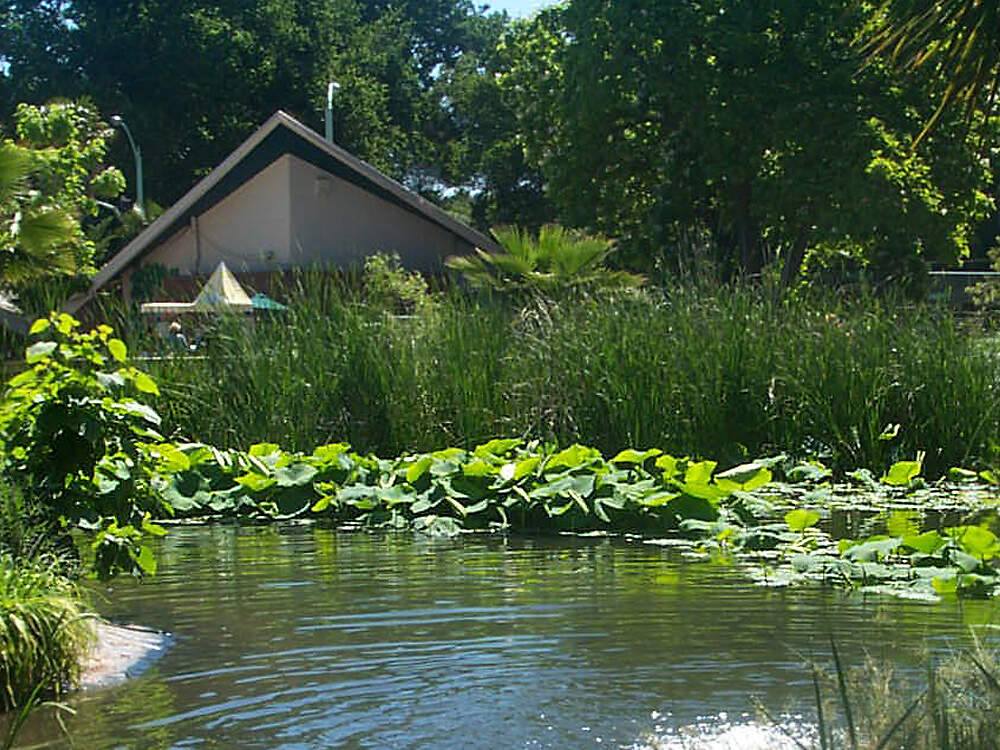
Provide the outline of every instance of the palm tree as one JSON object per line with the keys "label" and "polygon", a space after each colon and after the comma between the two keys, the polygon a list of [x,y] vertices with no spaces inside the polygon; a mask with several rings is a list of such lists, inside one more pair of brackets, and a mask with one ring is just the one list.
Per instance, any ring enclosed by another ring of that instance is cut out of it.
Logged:
{"label": "palm tree", "polygon": [[1000,69],[1000,0],[884,0],[878,11],[875,31],[865,42],[863,50],[868,60],[886,59],[896,68],[906,71],[928,68],[943,77],[945,89],[937,108],[915,141],[915,145],[934,129],[944,112],[955,104],[964,105],[969,116],[977,106],[989,111],[996,99]]}
{"label": "palm tree", "polygon": [[0,143],[0,290],[7,290],[15,286],[47,276],[70,274],[76,270],[76,252],[82,237],[80,226],[73,214],[52,202],[49,197],[31,188],[31,177],[34,172],[34,155],[30,149],[6,141]]}
{"label": "palm tree", "polygon": [[623,271],[609,269],[604,265],[615,244],[607,238],[575,232],[557,225],[544,225],[536,237],[526,230],[511,227],[494,230],[496,236],[505,253],[488,253],[476,247],[474,255],[452,256],[445,261],[447,266],[462,273],[473,285],[498,289],[532,289],[548,291],[574,286],[586,286],[592,288],[621,288],[636,287],[644,283],[641,276]]}

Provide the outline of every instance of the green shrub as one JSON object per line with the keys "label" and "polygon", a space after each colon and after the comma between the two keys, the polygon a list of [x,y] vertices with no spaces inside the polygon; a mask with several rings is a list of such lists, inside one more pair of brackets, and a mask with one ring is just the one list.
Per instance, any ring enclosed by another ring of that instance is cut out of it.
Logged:
{"label": "green shrub", "polygon": [[506,291],[521,290],[551,293],[575,287],[594,290],[638,287],[645,281],[641,276],[624,271],[607,269],[605,262],[615,247],[614,242],[603,236],[585,234],[550,223],[541,227],[537,235],[516,227],[496,228],[495,233],[505,253],[487,253],[477,248],[474,254],[451,256],[445,262],[449,268],[460,273],[474,286]]}
{"label": "green shrub", "polygon": [[3,448],[2,467],[6,479],[33,493],[53,533],[64,533],[75,527],[96,533],[95,571],[104,577],[122,570],[135,573],[153,570],[152,554],[140,543],[144,532],[157,532],[149,522],[150,515],[166,510],[152,500],[148,487],[149,459],[143,443],[162,440],[155,430],[161,420],[154,410],[132,397],[137,394],[158,395],[158,390],[152,378],[126,364],[126,347],[106,325],[88,333],[78,333],[79,323],[66,315],[53,313],[48,319],[39,319],[30,331],[39,339],[27,349],[28,369],[10,380],[0,407],[0,439]]}
{"label": "green shrub", "polygon": [[431,303],[427,281],[417,272],[409,272],[402,268],[399,254],[376,253],[366,258],[362,279],[366,302],[376,308],[381,308],[390,313],[406,315],[420,312]]}

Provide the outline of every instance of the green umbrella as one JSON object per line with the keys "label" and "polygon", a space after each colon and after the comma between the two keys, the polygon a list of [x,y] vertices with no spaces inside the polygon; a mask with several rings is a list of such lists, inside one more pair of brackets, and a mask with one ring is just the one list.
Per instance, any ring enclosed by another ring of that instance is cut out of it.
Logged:
{"label": "green umbrella", "polygon": [[252,308],[255,310],[269,310],[280,311],[287,310],[287,306],[275,301],[262,293],[257,293],[251,298]]}

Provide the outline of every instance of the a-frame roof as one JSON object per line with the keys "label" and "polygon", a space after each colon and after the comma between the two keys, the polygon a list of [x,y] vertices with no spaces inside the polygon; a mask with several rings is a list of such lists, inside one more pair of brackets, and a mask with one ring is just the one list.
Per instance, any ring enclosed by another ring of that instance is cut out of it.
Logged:
{"label": "a-frame roof", "polygon": [[95,293],[145,253],[189,223],[191,217],[202,214],[229,195],[281,156],[291,154],[436,224],[474,246],[490,252],[498,252],[502,249],[490,238],[459,221],[427,200],[407,189],[369,164],[329,141],[282,111],[278,111],[213,170],[104,265],[93,278],[89,292],[68,301],[66,309],[73,312]]}

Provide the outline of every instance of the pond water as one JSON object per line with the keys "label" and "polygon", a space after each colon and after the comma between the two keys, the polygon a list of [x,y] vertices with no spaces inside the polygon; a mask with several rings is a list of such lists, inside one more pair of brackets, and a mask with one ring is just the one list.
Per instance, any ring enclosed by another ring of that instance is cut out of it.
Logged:
{"label": "pond water", "polygon": [[[920,668],[920,648],[945,649],[963,642],[969,627],[999,620],[995,603],[954,601],[932,604],[876,597],[863,598],[820,588],[786,590],[755,587],[727,564],[684,560],[675,549],[597,537],[428,539],[409,535],[370,535],[303,526],[245,528],[210,526],[173,528],[161,544],[159,574],[141,583],[122,579],[100,590],[99,610],[113,620],[165,629],[177,638],[174,647],[143,675],[123,685],[79,694],[70,701],[77,714],[64,721],[77,748],[400,748],[635,747],[670,744],[675,729],[700,722],[710,725],[745,722],[755,696],[775,713],[803,711],[808,722],[812,686],[805,661],[829,662],[829,635],[832,631],[847,662],[859,664],[864,649]],[[42,710],[19,737],[23,746],[71,746],[50,714]]]}

